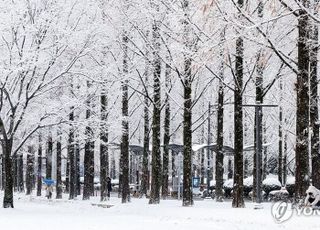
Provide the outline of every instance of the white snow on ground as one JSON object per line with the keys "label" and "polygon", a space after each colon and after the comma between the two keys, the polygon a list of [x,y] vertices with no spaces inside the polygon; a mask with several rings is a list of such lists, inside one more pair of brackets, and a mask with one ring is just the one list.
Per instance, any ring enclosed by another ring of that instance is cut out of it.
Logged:
{"label": "white snow on ground", "polygon": [[[271,215],[271,203],[264,203],[264,209],[254,211],[252,203],[246,202],[246,208],[242,209],[235,209],[231,208],[231,202],[217,203],[212,200],[195,201],[194,207],[181,207],[181,201],[173,200],[161,201],[160,205],[148,205],[148,199],[132,199],[132,202],[127,204],[121,204],[117,197],[112,197],[108,203],[115,205],[111,208],[104,208],[92,206],[91,203],[98,203],[98,198],[94,198],[89,201],[75,200],[77,201],[69,201],[66,199],[58,201],[56,200],[49,201],[44,198],[30,197],[22,195],[15,195],[15,209],[6,209],[0,208],[0,229],[7,230],[34,230],[38,229],[51,230],[62,230],[66,229],[85,230],[101,230],[105,229],[120,230],[201,230],[231,230],[236,229],[245,230],[256,229],[260,230],[287,229],[309,229],[319,229],[319,216],[309,217],[302,217],[294,216],[289,220],[282,224],[276,224]],[[4,198],[1,192],[0,199]]]}

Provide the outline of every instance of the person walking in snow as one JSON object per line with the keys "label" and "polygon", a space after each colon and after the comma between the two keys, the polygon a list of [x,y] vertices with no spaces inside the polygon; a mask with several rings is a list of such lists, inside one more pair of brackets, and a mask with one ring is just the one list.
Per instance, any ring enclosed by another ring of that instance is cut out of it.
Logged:
{"label": "person walking in snow", "polygon": [[53,187],[51,185],[47,185],[46,190],[46,197],[49,199],[53,198],[52,197]]}
{"label": "person walking in snow", "polygon": [[111,178],[109,177],[107,177],[107,196],[109,200],[110,198],[110,194],[112,190]]}
{"label": "person walking in snow", "polygon": [[305,199],[305,205],[307,206],[311,206],[313,208],[320,208],[320,190],[315,187],[311,185],[306,192],[307,195]]}

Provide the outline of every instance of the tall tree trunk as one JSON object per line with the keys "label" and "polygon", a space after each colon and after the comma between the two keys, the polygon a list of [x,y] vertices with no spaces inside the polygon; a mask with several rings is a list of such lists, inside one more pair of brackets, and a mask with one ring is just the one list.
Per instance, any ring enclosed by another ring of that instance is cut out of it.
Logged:
{"label": "tall tree trunk", "polygon": [[62,183],[61,176],[62,154],[61,137],[61,132],[62,131],[58,130],[57,135],[56,153],[56,189],[56,199],[62,199]]}
{"label": "tall tree trunk", "polygon": [[1,185],[0,189],[3,190],[4,190],[5,182],[5,158],[3,153],[2,152],[1,159],[1,177],[0,179]]}
{"label": "tall tree trunk", "polygon": [[24,192],[24,185],[23,170],[23,164],[24,166],[23,159],[23,155],[21,154],[19,155],[18,156],[18,160],[17,158],[18,162],[18,191],[20,192]]}
{"label": "tall tree trunk", "polygon": [[121,193],[122,203],[126,203],[126,202],[130,201],[129,180],[129,124],[128,120],[129,116],[128,109],[128,56],[128,35],[126,31],[124,31],[122,37],[122,43],[124,52],[123,55],[123,76],[124,78],[122,84],[122,127],[121,150],[121,165],[122,163],[121,172]]}
{"label": "tall tree trunk", "polygon": [[108,113],[107,112],[107,95],[106,97],[104,90],[101,95],[100,101],[101,105],[101,116],[100,137],[100,175],[101,191],[101,195],[100,200],[102,201],[106,201],[108,193],[107,182],[107,178],[109,175],[109,170],[108,149],[108,136],[107,117]]}
{"label": "tall tree trunk", "polygon": [[76,191],[75,196],[77,195],[81,195],[81,191],[80,174],[80,146],[78,138],[78,135],[77,138],[75,146],[75,150],[76,164]]}
{"label": "tall tree trunk", "polygon": [[[224,49],[222,46],[220,49],[221,66],[220,64],[220,76],[218,94],[218,99],[217,120],[217,144],[216,163],[215,167],[216,167],[215,173],[216,183],[216,201],[222,201],[223,195],[223,182],[224,166],[223,168],[224,160],[223,144],[224,142],[223,130],[224,114],[224,86],[223,82],[224,76]],[[225,40],[225,31],[223,30],[221,42],[223,43]]]}
{"label": "tall tree trunk", "polygon": [[34,167],[34,150],[32,146],[28,146],[27,157],[26,177],[26,195],[31,195],[33,186]]}
{"label": "tall tree trunk", "polygon": [[69,175],[69,199],[74,199],[75,195],[76,177],[75,179],[76,174],[75,167],[76,169],[75,162],[75,149],[74,130],[73,124],[74,120],[74,112],[72,107],[69,116],[70,128],[69,132],[68,143],[68,155],[70,168]]}
{"label": "tall tree trunk", "polygon": [[52,179],[52,154],[53,148],[52,135],[50,131],[49,134],[47,142],[47,146],[46,161],[46,178],[48,179]]}
{"label": "tall tree trunk", "polygon": [[[309,22],[308,13],[303,9],[299,9],[298,28],[299,32],[298,43],[298,71],[297,82],[296,86],[297,94],[296,134],[296,153],[295,192],[295,198],[298,200],[305,196],[305,192],[309,185],[309,157],[308,142],[309,134],[308,130],[309,122],[309,97],[308,93],[309,77],[309,51],[308,38]],[[308,8],[309,0],[300,0],[300,2],[303,6]]]}
{"label": "tall tree trunk", "polygon": [[165,86],[166,84],[166,90],[165,107],[165,111],[164,132],[164,136],[163,143],[164,141],[163,154],[163,167],[162,174],[163,172],[162,183],[162,199],[166,199],[168,195],[168,188],[169,168],[169,154],[170,134],[170,104],[169,93],[171,82],[170,84],[171,78],[171,68],[167,63],[166,68],[165,76],[166,80]]}
{"label": "tall tree trunk", "polygon": [[[311,142],[312,171],[312,184],[319,189],[320,187],[320,167],[319,138],[319,127],[318,94],[318,76],[317,72],[318,68],[317,69],[318,61],[317,57],[318,55],[318,44],[319,46],[318,37],[318,23],[315,22],[315,25],[312,26],[312,32],[311,36],[312,44],[310,51],[310,97],[311,95],[310,102],[310,122],[312,131]],[[318,17],[318,9],[319,0],[314,0],[314,14]]]}
{"label": "tall tree trunk", "polygon": [[[154,105],[153,109],[152,130],[152,160],[151,164],[152,168],[151,179],[151,192],[150,197],[149,204],[158,204],[160,201],[161,176],[161,161],[160,138],[161,107],[161,84],[160,80],[161,76],[161,60],[159,55],[160,49],[160,22],[157,20],[155,18],[152,27],[152,32],[153,54],[153,59],[152,66],[154,83],[153,86],[153,101]],[[153,0],[152,2],[153,6],[158,13],[159,7]]]}
{"label": "tall tree trunk", "polygon": [[[264,104],[263,103],[263,96],[264,92],[263,87],[263,78],[265,66],[265,52],[263,48],[262,48],[258,51],[257,56],[257,60],[256,79],[255,83],[256,93],[256,103]],[[262,130],[262,121],[260,125],[260,126],[261,127],[257,127],[256,118],[254,121],[254,147],[253,168],[253,198],[254,202],[256,200],[257,192],[257,170],[256,172],[257,166],[257,142],[260,141],[260,145],[262,145],[262,132],[261,133],[258,141],[256,136],[257,128],[261,129]],[[258,12],[258,16],[262,21],[263,17],[264,5],[263,1],[259,0]],[[260,112],[261,111],[260,113],[256,108],[255,111],[255,117],[259,116],[258,120],[263,121],[263,113],[261,108]],[[260,171],[259,175],[262,175],[262,161],[259,161]],[[262,183],[261,177],[259,181],[261,181]],[[262,159],[261,157],[260,160]]]}
{"label": "tall tree trunk", "polygon": [[232,179],[233,177],[233,172],[232,161],[230,158],[228,161],[228,179]]}
{"label": "tall tree trunk", "polygon": [[13,189],[15,192],[18,191],[18,162],[17,157],[19,156],[15,155],[14,155],[12,160],[13,166]]}
{"label": "tall tree trunk", "polygon": [[286,185],[287,179],[287,150],[288,152],[287,146],[287,142],[288,142],[287,138],[287,134],[285,134],[284,141],[284,151],[283,166],[283,184]]}
{"label": "tall tree trunk", "polygon": [[[84,181],[83,196],[83,200],[88,200],[94,193],[94,141],[92,140],[93,136],[93,131],[89,124],[88,124],[86,128],[85,134],[86,136],[85,146],[84,163]],[[89,123],[89,118],[91,117],[91,99],[89,94],[88,96],[87,103],[86,118]],[[88,89],[90,89],[91,85],[91,84],[88,80],[87,85]],[[73,159],[69,159],[73,161],[74,161],[74,157]]]}
{"label": "tall tree trunk", "polygon": [[[184,53],[184,104],[183,127],[183,143],[184,147],[183,152],[183,200],[182,206],[193,206],[192,177],[192,77],[192,60],[189,53]],[[185,49],[189,52],[191,51],[191,46],[192,46],[190,38],[191,34],[191,26],[189,22],[189,0],[185,0],[182,2],[182,6],[184,13],[183,26],[184,30],[183,39]]]}
{"label": "tall tree trunk", "polygon": [[[263,179],[266,179],[266,177],[269,172],[268,169],[269,171],[268,164],[268,149],[266,145],[265,147],[263,147],[264,164],[263,169]],[[267,130],[266,121],[264,121],[263,124],[263,142],[266,143],[267,143]]]}
{"label": "tall tree trunk", "polygon": [[171,152],[171,160],[172,166],[171,164],[172,173],[171,178],[172,176],[172,188],[174,188],[175,184],[174,182],[177,174],[177,171],[175,162],[176,156],[179,153],[176,153],[173,149]]}
{"label": "tall tree trunk", "polygon": [[42,184],[42,142],[41,137],[42,137],[41,135],[43,134],[39,133],[39,138],[38,142],[39,140],[38,147],[38,157],[37,164],[38,162],[37,173],[37,196],[41,196]]}
{"label": "tall tree trunk", "polygon": [[[283,133],[282,129],[283,121],[283,111],[281,106],[280,105],[279,112],[279,145],[278,166],[278,179],[279,181],[282,185],[283,186],[283,167]],[[280,89],[282,87],[281,85]]]}
{"label": "tall tree trunk", "polygon": [[[147,46],[146,51],[145,65],[144,79],[145,79],[144,83],[145,87],[144,106],[144,135],[143,150],[142,167],[142,171],[141,192],[141,196],[146,196],[150,186],[149,179],[149,157],[150,153],[149,149],[150,137],[149,116],[149,108],[150,104],[148,96],[147,97],[148,93],[149,82],[148,80],[150,76],[150,69],[149,50]],[[148,38],[149,36],[149,31],[146,32],[147,36]]]}
{"label": "tall tree trunk", "polygon": [[[235,78],[234,105],[234,181],[233,196],[232,207],[236,208],[240,208],[244,207],[243,190],[243,118],[242,101],[243,79],[243,53],[244,49],[243,44],[243,39],[240,35],[236,41],[236,47],[235,74],[236,74]],[[238,4],[239,8],[243,8],[244,0],[238,0]]]}
{"label": "tall tree trunk", "polygon": [[149,100],[146,95],[144,100],[145,104],[144,111],[144,140],[143,151],[142,170],[142,174],[141,191],[141,195],[147,195],[147,191],[149,190],[149,145],[150,139],[149,134],[150,136],[149,121]]}
{"label": "tall tree trunk", "polygon": [[183,124],[184,122],[183,137],[184,152],[183,161],[183,206],[189,206],[193,205],[192,181],[192,100],[191,96],[192,92],[191,67],[191,58],[186,58],[184,63],[185,67],[184,95],[184,117]]}
{"label": "tall tree trunk", "polygon": [[12,146],[13,140],[11,139],[7,139],[2,142],[2,146],[3,154],[5,161],[5,188],[3,202],[3,207],[6,208],[14,208],[13,199],[13,186],[12,167],[12,157],[11,159]]}
{"label": "tall tree trunk", "polygon": [[65,192],[68,193],[69,193],[70,181],[70,163],[69,154],[67,154],[66,165],[66,172],[65,187],[66,185]]}

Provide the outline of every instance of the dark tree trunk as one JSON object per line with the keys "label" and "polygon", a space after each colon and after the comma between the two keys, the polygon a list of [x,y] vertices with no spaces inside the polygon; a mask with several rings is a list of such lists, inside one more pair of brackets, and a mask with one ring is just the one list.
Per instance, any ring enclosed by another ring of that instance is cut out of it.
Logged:
{"label": "dark tree trunk", "polygon": [[[264,50],[260,49],[257,55],[257,62],[256,79],[255,83],[256,93],[256,103],[258,103],[262,104],[263,102],[263,93],[264,95],[263,86],[263,78],[265,66],[265,57]],[[256,120],[255,118],[254,125],[254,148],[253,169],[253,198],[254,202],[256,199],[257,179],[257,175],[256,171],[257,167],[257,140],[257,135],[256,137],[257,127]],[[263,15],[264,5],[262,1],[259,1],[258,12],[258,16],[262,21]],[[259,115],[259,120],[262,121],[263,117],[263,113],[262,112],[258,112],[258,110],[255,110],[255,117]],[[258,175],[262,175],[262,162],[259,162],[260,174]],[[260,140],[261,142],[262,140],[262,132],[259,138]],[[259,129],[262,130],[262,123],[261,123]]]}
{"label": "dark tree trunk", "polygon": [[13,188],[15,192],[18,191],[18,162],[17,157],[19,156],[15,155],[13,157],[12,163],[13,161]]}
{"label": "dark tree trunk", "polygon": [[[232,207],[236,208],[240,208],[244,207],[243,190],[243,119],[242,100],[243,78],[243,49],[244,51],[243,43],[243,39],[240,35],[236,41],[236,52],[235,71],[236,75],[235,78],[234,105],[234,181],[233,196]],[[243,6],[243,0],[238,0],[238,4],[241,9]]]}
{"label": "dark tree trunk", "polygon": [[171,164],[172,174],[172,188],[173,188],[175,184],[174,183],[175,178],[177,174],[177,171],[175,163],[176,155],[177,153],[172,150],[171,153],[171,158],[172,166]]}
{"label": "dark tree trunk", "polygon": [[[221,62],[220,69],[220,78],[219,82],[218,99],[217,120],[217,144],[216,163],[215,167],[216,167],[215,175],[216,181],[216,201],[222,201],[223,195],[223,182],[224,166],[223,168],[224,160],[223,146],[224,138],[223,133],[224,127],[223,129],[224,115],[224,86],[223,82],[224,76],[224,65],[223,60],[224,54],[224,50],[225,49],[221,48],[220,53]],[[224,40],[225,35],[223,31],[222,36],[222,43],[223,43],[225,39]]]}
{"label": "dark tree trunk", "polygon": [[58,130],[57,137],[58,135],[57,139],[56,152],[57,154],[56,159],[56,191],[56,199],[62,199],[62,185],[61,174],[62,156],[61,136],[61,132],[59,131]]}
{"label": "dark tree trunk", "polygon": [[76,165],[76,191],[75,196],[77,195],[81,195],[81,191],[80,174],[80,148],[79,141],[77,140],[75,145],[75,149]]}
{"label": "dark tree trunk", "polygon": [[76,191],[75,189],[76,185],[76,173],[75,168],[76,170],[75,149],[74,130],[73,124],[72,124],[74,121],[74,112],[72,107],[69,116],[70,126],[68,142],[68,155],[70,168],[69,175],[70,182],[69,183],[69,199],[74,199]]}
{"label": "dark tree trunk", "polygon": [[288,152],[287,145],[287,133],[284,138],[284,151],[283,166],[283,184],[286,185],[287,179],[287,150]]}
{"label": "dark tree trunk", "polygon": [[18,191],[20,192],[24,192],[24,185],[23,170],[23,164],[24,166],[23,159],[23,155],[21,155],[23,154],[19,155],[17,161],[18,159]]}
{"label": "dark tree trunk", "polygon": [[171,70],[169,65],[166,65],[166,73],[165,71],[166,79],[166,92],[165,107],[165,111],[164,132],[164,136],[163,143],[164,141],[163,154],[163,169],[162,174],[163,172],[162,183],[162,198],[165,199],[167,198],[169,192],[168,188],[169,168],[169,154],[170,134],[170,104],[169,93],[171,82],[170,84],[171,78]]}
{"label": "dark tree trunk", "polygon": [[[311,35],[312,45],[310,51],[310,97],[311,95],[310,102],[310,122],[312,131],[311,142],[311,147],[312,169],[312,184],[319,189],[320,187],[320,167],[319,138],[319,127],[318,94],[318,77],[317,73],[318,67],[317,69],[318,62],[317,58],[318,54],[318,44],[319,46],[318,37],[318,24],[316,23],[311,27],[312,31]],[[318,15],[317,11],[319,10],[317,8],[319,1],[317,0],[314,1],[315,14]]]}
{"label": "dark tree trunk", "polygon": [[70,175],[70,161],[69,156],[67,153],[66,168],[66,174],[65,185],[66,187],[65,192],[68,193],[69,193],[69,189],[70,181],[69,177]]}
{"label": "dark tree trunk", "polygon": [[49,135],[47,143],[47,147],[46,162],[46,178],[48,179],[52,179],[52,155],[53,147],[52,136],[50,132]]}
{"label": "dark tree trunk", "polygon": [[[88,125],[85,132],[86,138],[85,144],[84,163],[84,181],[83,196],[83,200],[87,200],[90,199],[90,196],[94,195],[94,141],[92,140],[93,136],[93,132],[92,128]],[[91,99],[89,98],[88,97],[87,102],[86,118],[88,121],[91,116]],[[70,163],[71,161],[75,162],[74,159],[74,149],[73,152],[73,156],[72,160],[70,157]],[[90,88],[91,84],[90,82],[87,82],[88,89]],[[70,170],[71,172],[71,168],[70,166]],[[75,182],[74,178],[73,181]],[[74,169],[73,172],[74,174]]]}
{"label": "dark tree trunk", "polygon": [[133,160],[133,154],[129,154],[129,182],[130,184],[134,183],[134,177],[133,173],[134,175]]}
{"label": "dark tree trunk", "polygon": [[[150,137],[149,116],[149,108],[150,104],[148,96],[148,92],[150,68],[150,60],[148,59],[150,55],[149,54],[148,48],[146,48],[146,56],[145,65],[146,65],[144,75],[145,80],[144,85],[145,85],[144,108],[144,137],[143,148],[142,169],[141,191],[141,196],[146,196],[150,186],[149,179],[149,157],[150,153],[149,149]],[[147,37],[149,37],[149,31],[147,31]]]}
{"label": "dark tree trunk", "polygon": [[[184,144],[183,153],[183,206],[193,206],[192,176],[192,78],[193,80],[192,71],[192,60],[189,53],[184,53],[184,104],[183,127],[183,146]],[[182,8],[184,12],[185,17],[183,20],[183,26],[184,30],[183,39],[185,49],[189,52],[193,51],[192,50],[192,46],[190,37],[191,35],[191,26],[189,22],[189,0],[184,0],[182,3]]]}
{"label": "dark tree trunk", "polygon": [[38,157],[37,164],[38,162],[37,173],[37,196],[41,196],[42,184],[42,147],[41,132],[39,135],[38,153]]}
{"label": "dark tree trunk", "polygon": [[186,57],[185,58],[185,70],[184,93],[184,117],[183,124],[184,122],[183,137],[184,152],[183,159],[183,206],[189,206],[193,205],[192,179],[192,101],[191,94],[192,96],[191,63],[191,59]]}
{"label": "dark tree trunk", "polygon": [[[295,188],[295,198],[300,199],[305,196],[305,192],[309,185],[309,159],[308,142],[309,134],[308,130],[309,122],[309,97],[308,93],[309,91],[308,87],[309,83],[309,63],[310,65],[309,56],[308,33],[309,23],[308,14],[305,10],[301,9],[299,10],[298,27],[299,32],[298,45],[298,70],[299,72],[297,78],[296,91],[297,89],[297,103],[296,126],[296,157]],[[301,0],[300,2],[306,7],[308,7],[308,0]]]}
{"label": "dark tree trunk", "polygon": [[[204,184],[205,174],[205,168],[204,164],[205,160],[205,150],[203,149],[199,150],[201,151],[201,159],[200,166],[201,164],[200,168],[201,167],[200,171],[201,171],[200,183],[203,184]],[[202,142],[203,144],[203,141]]]}
{"label": "dark tree trunk", "polygon": [[[263,179],[266,179],[266,177],[269,172],[268,169],[269,171],[268,164],[268,157],[267,146],[263,147],[263,155],[264,159],[263,174]],[[267,143],[267,132],[266,121],[264,121],[263,126],[263,137],[264,143]]]}
{"label": "dark tree trunk", "polygon": [[108,136],[107,117],[108,113],[107,112],[107,96],[103,93],[100,100],[101,106],[101,112],[100,143],[100,175],[101,191],[101,195],[100,200],[102,201],[106,201],[107,199],[108,192],[107,183],[107,178],[109,175],[109,169],[108,148]]}
{"label": "dark tree trunk", "polygon": [[282,106],[283,96],[282,98],[283,92],[283,81],[281,77],[279,81],[280,85],[280,105],[281,103],[279,110],[279,144],[278,167],[278,179],[279,181],[282,185],[283,186],[285,185],[283,179],[283,110]]}
{"label": "dark tree trunk", "polygon": [[145,104],[144,111],[144,142],[143,151],[142,170],[142,174],[141,191],[141,195],[147,195],[147,191],[149,190],[149,144],[150,140],[149,133],[150,135],[149,122],[149,100],[146,95],[144,100]]}
{"label": "dark tree trunk", "polygon": [[11,157],[13,139],[8,139],[3,141],[2,146],[3,154],[5,161],[4,160],[5,166],[4,164],[5,170],[5,187],[3,203],[3,207],[6,208],[14,208],[13,201],[13,186],[12,167],[12,159]]}
{"label": "dark tree trunk", "polygon": [[1,181],[0,187],[1,185],[0,189],[3,190],[4,190],[5,182],[5,165],[4,167],[5,163],[5,158],[3,153],[1,156],[1,176],[0,181],[1,179],[0,183]]}
{"label": "dark tree trunk", "polygon": [[121,193],[122,203],[126,203],[126,202],[130,201],[129,180],[129,124],[128,120],[129,116],[128,109],[128,71],[128,35],[126,31],[124,31],[122,36],[123,54],[123,76],[124,78],[122,84],[122,127],[121,150],[121,170],[120,168],[121,174]]}
{"label": "dark tree trunk", "polygon": [[280,107],[279,116],[279,145],[278,166],[278,179],[281,184],[284,185],[283,182],[283,133],[282,128],[283,118],[283,114],[282,107]]}
{"label": "dark tree trunk", "polygon": [[[160,80],[161,76],[161,60],[159,55],[160,49],[160,40],[159,21],[155,20],[152,26],[153,54],[153,61],[152,65],[154,82],[153,87],[154,91],[153,96],[153,101],[154,105],[153,109],[152,130],[152,160],[151,164],[152,168],[151,179],[151,190],[149,204],[158,204],[160,201],[161,176],[161,168],[162,170],[161,163],[160,137],[161,107],[161,84]],[[155,7],[159,10],[158,6]]]}
{"label": "dark tree trunk", "polygon": [[233,172],[232,161],[230,158],[228,161],[228,179],[232,179],[233,177]]}
{"label": "dark tree trunk", "polygon": [[116,165],[115,161],[114,154],[112,154],[111,165],[111,170],[110,175],[111,173],[111,178],[114,179],[116,178]]}
{"label": "dark tree trunk", "polygon": [[28,146],[27,160],[26,175],[26,195],[30,195],[32,192],[33,185],[34,169],[34,151],[32,146]]}

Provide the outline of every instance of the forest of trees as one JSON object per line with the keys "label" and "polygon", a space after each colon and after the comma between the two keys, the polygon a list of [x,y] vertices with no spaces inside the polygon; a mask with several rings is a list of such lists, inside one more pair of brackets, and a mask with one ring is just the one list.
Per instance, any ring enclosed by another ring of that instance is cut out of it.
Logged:
{"label": "forest of trees", "polygon": [[[130,201],[130,184],[136,184],[141,198],[147,195],[150,204],[157,204],[170,195],[170,188],[177,175],[181,155],[182,191],[182,206],[193,206],[192,177],[200,177],[202,184],[207,184],[213,178],[216,182],[216,201],[223,201],[223,182],[233,177],[233,207],[238,208],[244,207],[244,178],[253,175],[254,184],[262,182],[256,175],[259,168],[264,179],[268,174],[276,174],[283,187],[288,176],[295,176],[295,199],[301,199],[310,183],[320,188],[319,122],[318,105],[318,33],[320,4],[318,0],[137,0],[56,0],[28,0],[12,1],[6,0],[0,2],[0,130],[1,152],[0,188],[4,191],[3,208],[14,208],[14,191],[42,196],[42,180],[46,178],[55,179],[56,199],[61,199],[63,191],[72,199],[80,195],[85,201],[95,194],[94,181],[99,177],[101,201],[105,201],[107,196],[106,178],[119,179],[119,196],[124,204]],[[260,111],[245,105],[273,105],[277,107],[265,107]],[[258,155],[255,146],[262,144],[262,156]],[[262,130],[260,137],[254,134],[256,130]],[[226,152],[227,148],[233,150],[232,154]],[[257,116],[262,122],[257,124]]]}

